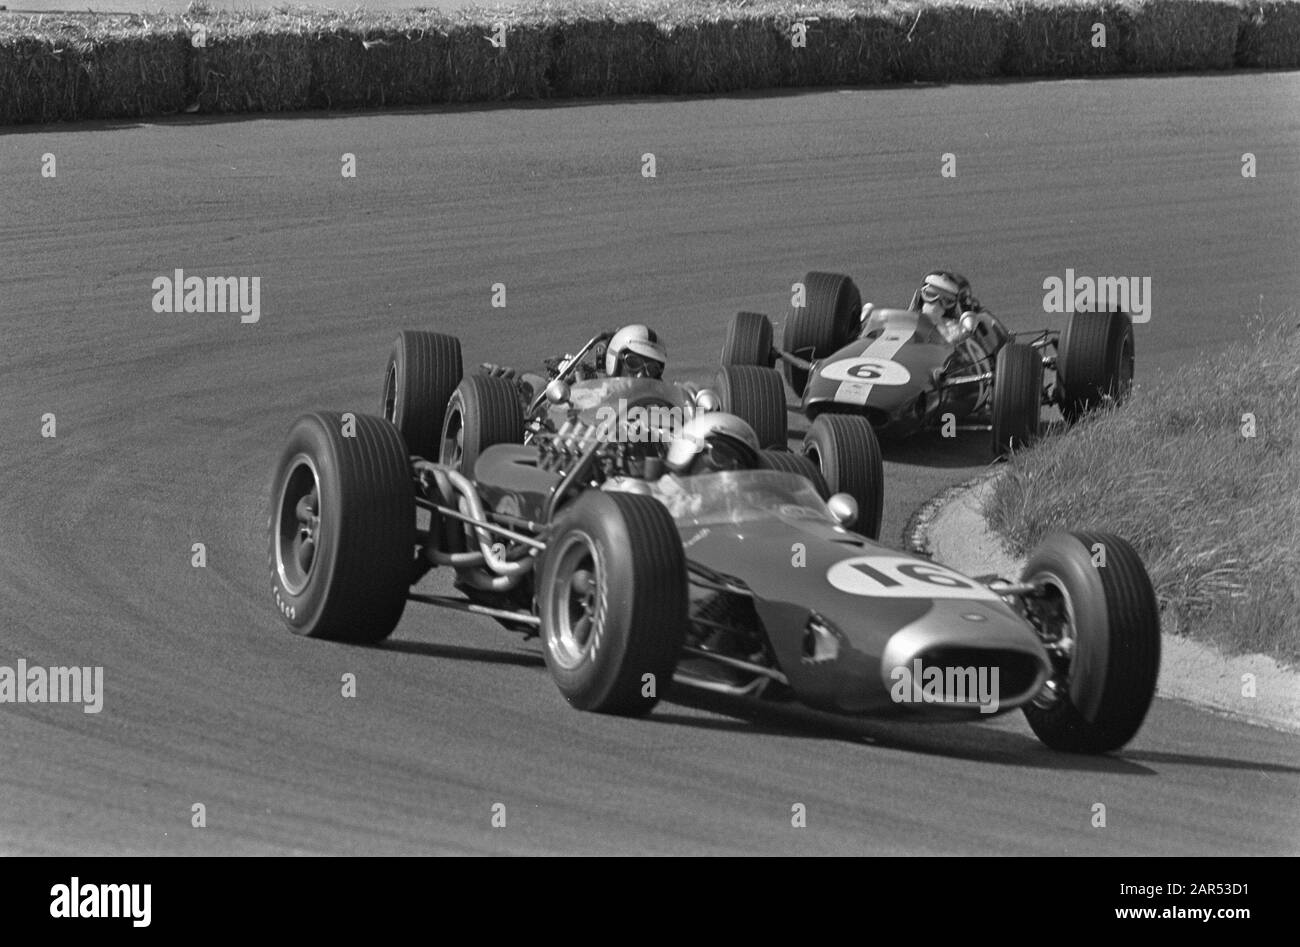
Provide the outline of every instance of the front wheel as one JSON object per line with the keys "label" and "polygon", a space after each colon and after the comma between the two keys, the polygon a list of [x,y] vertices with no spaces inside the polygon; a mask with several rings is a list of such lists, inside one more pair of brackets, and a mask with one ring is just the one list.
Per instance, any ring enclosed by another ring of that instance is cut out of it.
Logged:
{"label": "front wheel", "polygon": [[[787,352],[809,361],[827,356],[850,341],[860,318],[862,306],[860,291],[852,279],[844,275],[810,271],[804,277],[805,305],[793,309],[785,324],[782,347]],[[809,372],[782,361],[782,368],[796,396],[802,397],[809,379]]]}
{"label": "front wheel", "polygon": [[1047,746],[1061,751],[1099,754],[1120,748],[1136,734],[1148,711],[1156,689],[1160,659],[1159,609],[1153,587],[1137,552],[1122,538],[1103,532],[1052,533],[1031,553],[1021,579],[1041,587],[1041,593],[1026,600],[1031,617],[1047,643],[1055,671],[1041,694],[1024,709],[1032,730]]}
{"label": "front wheel", "polygon": [[773,328],[767,316],[751,312],[739,312],[729,323],[720,358],[721,365],[747,365],[771,367],[773,363]]}
{"label": "front wheel", "polygon": [[1124,313],[1072,313],[1060,340],[1057,364],[1058,384],[1061,391],[1061,408],[1066,419],[1072,422],[1108,401],[1122,402],[1131,391],[1134,372],[1134,335],[1131,317]]}
{"label": "front wheel", "polygon": [[879,538],[883,513],[883,460],[878,441],[870,424],[865,418],[853,415],[821,414],[812,423],[802,445],[802,452],[819,467],[832,493],[844,492],[852,496],[859,506],[859,512],[854,531],[874,540]]}
{"label": "front wheel", "polygon": [[722,410],[737,415],[748,423],[755,431],[761,448],[786,448],[788,439],[788,424],[785,391],[780,374],[773,369],[756,366],[723,366],[716,374],[714,387],[718,394]]}
{"label": "front wheel", "polygon": [[670,686],[686,633],[688,589],[685,556],[678,531],[667,509],[653,497],[627,493],[588,491],[568,506],[553,528],[544,556],[537,590],[544,658],[557,686],[570,704],[582,710],[636,716],[649,712]]}
{"label": "front wheel", "polygon": [[1043,364],[1039,351],[1032,346],[1021,343],[1008,343],[998,352],[995,364],[992,410],[992,436],[994,457],[999,457],[1030,444],[1038,437],[1040,430],[1043,389]]}
{"label": "front wheel", "polygon": [[272,481],[269,554],[274,598],[285,623],[297,634],[353,643],[373,643],[388,637],[400,620],[414,572],[415,502],[407,448],[398,430],[385,420],[370,416],[317,413],[304,416],[295,423],[276,463]]}

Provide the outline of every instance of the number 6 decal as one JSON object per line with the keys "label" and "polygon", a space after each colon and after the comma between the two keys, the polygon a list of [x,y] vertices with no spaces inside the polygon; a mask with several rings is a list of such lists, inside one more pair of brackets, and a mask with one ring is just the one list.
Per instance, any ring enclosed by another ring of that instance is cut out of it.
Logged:
{"label": "number 6 decal", "polygon": [[890,598],[925,598],[998,599],[997,595],[981,584],[940,565],[902,556],[875,555],[855,557],[838,562],[827,571],[827,581],[834,587],[849,594]]}
{"label": "number 6 decal", "polygon": [[888,386],[905,385],[910,379],[910,374],[906,367],[899,363],[888,359],[867,357],[858,357],[837,360],[826,365],[820,369],[821,376],[829,380],[842,381],[857,381]]}

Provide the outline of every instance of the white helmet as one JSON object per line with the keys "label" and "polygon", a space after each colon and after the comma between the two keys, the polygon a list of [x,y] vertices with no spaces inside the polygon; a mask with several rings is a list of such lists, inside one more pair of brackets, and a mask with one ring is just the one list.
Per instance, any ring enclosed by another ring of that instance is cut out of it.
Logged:
{"label": "white helmet", "polygon": [[612,377],[648,374],[652,377],[660,377],[666,365],[666,350],[653,330],[642,324],[633,324],[621,328],[613,337],[607,346],[605,358],[606,374]]}
{"label": "white helmet", "polygon": [[752,427],[737,415],[722,412],[712,412],[694,417],[670,445],[665,462],[668,468],[677,474],[698,473],[697,466],[716,471],[754,468],[758,465],[760,448],[757,436]]}

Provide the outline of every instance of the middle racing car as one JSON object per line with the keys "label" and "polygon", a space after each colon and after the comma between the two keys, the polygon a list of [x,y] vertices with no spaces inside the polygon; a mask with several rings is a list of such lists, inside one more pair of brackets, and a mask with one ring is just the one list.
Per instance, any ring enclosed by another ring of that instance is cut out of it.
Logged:
{"label": "middle racing car", "polygon": [[[447,397],[441,431],[457,391],[476,391],[459,402],[463,416],[459,437],[435,459],[416,454],[389,419],[351,413],[308,413],[292,426],[271,478],[269,557],[274,601],[284,622],[298,634],[356,643],[377,643],[392,634],[409,600],[485,615],[541,639],[543,657],[560,692],[575,708],[623,714],[646,714],[674,683],[744,697],[783,697],[834,713],[977,719],[1022,707],[1034,732],[1051,748],[1094,753],[1116,750],[1138,731],[1152,699],[1159,662],[1159,618],[1154,592],[1137,553],[1119,537],[1100,533],[1054,533],[1035,550],[1018,581],[969,577],[929,561],[889,549],[851,529],[857,510],[848,495],[829,496],[814,464],[787,451],[756,449],[753,467],[681,476],[663,472],[663,455],[690,432],[649,431],[647,416],[612,425],[570,417],[558,429],[536,428],[525,444],[525,407],[513,382],[480,374],[458,379],[438,375],[452,360],[431,358],[415,368]],[[457,596],[416,589],[433,569],[453,574]],[[548,396],[561,404],[562,384],[548,385]]]}

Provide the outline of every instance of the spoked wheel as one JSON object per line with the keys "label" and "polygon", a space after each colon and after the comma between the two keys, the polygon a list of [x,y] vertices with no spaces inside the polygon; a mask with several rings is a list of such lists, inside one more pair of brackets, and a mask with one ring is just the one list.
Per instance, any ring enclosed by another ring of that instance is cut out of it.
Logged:
{"label": "spoked wheel", "polygon": [[652,497],[616,492],[589,491],[572,502],[558,518],[545,553],[537,588],[543,652],[550,672],[562,694],[576,708],[600,712],[633,715],[647,713],[669,688],[687,628],[688,579],[680,535],[666,508]]}
{"label": "spoked wheel", "polygon": [[1052,533],[1031,553],[1021,578],[1041,588],[1041,593],[1027,601],[1030,616],[1044,637],[1053,665],[1053,674],[1040,694],[1023,709],[1033,731],[1048,747],[1069,752],[1104,753],[1120,748],[1134,736],[1142,724],[1155,693],[1160,663],[1159,606],[1149,578],[1137,552],[1123,539],[1105,532]]}
{"label": "spoked wheel", "polygon": [[553,657],[558,665],[566,670],[575,670],[588,657],[597,639],[593,632],[603,618],[600,612],[601,601],[596,591],[606,579],[608,570],[594,541],[586,533],[575,531],[566,536],[561,547],[551,554],[557,556],[556,574],[563,585],[552,598],[552,609],[549,615],[553,635],[551,641]]}
{"label": "spoked wheel", "polygon": [[378,642],[392,632],[403,611],[414,572],[415,504],[407,448],[399,432],[387,421],[372,416],[322,413],[303,416],[295,423],[275,468],[271,497],[269,557],[274,598],[286,624],[298,634],[356,643]]}

